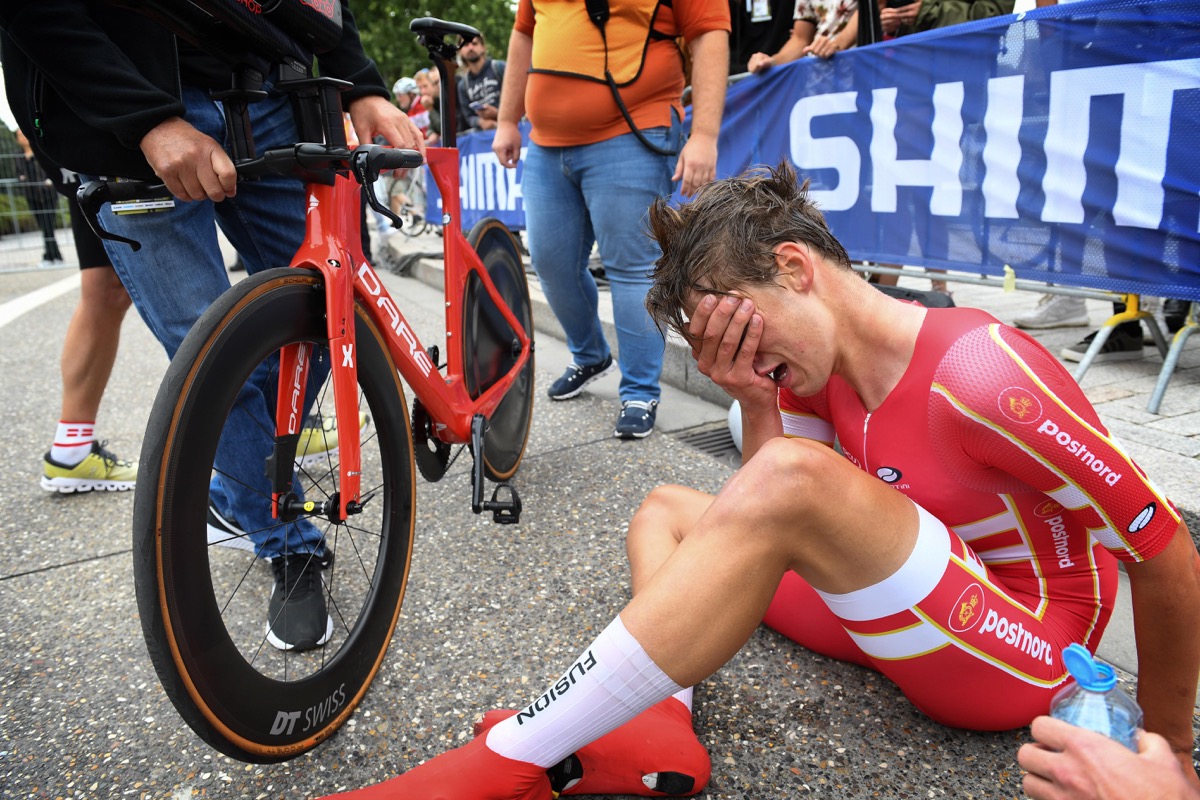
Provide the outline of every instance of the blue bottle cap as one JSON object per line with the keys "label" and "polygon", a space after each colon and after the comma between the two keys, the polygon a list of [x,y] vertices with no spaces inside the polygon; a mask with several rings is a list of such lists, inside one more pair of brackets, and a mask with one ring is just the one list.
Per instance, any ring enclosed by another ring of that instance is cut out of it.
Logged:
{"label": "blue bottle cap", "polygon": [[1114,688],[1117,682],[1115,672],[1111,666],[1096,661],[1085,647],[1081,644],[1073,643],[1063,650],[1062,656],[1063,661],[1071,675],[1082,689],[1097,692],[1106,692]]}

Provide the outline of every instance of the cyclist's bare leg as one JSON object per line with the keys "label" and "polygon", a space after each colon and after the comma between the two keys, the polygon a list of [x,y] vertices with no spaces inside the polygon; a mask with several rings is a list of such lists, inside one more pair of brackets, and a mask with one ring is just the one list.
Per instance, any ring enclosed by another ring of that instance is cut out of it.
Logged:
{"label": "cyclist's bare leg", "polygon": [[[621,794],[626,795],[660,795],[651,787],[677,785],[683,780],[697,792],[706,785],[711,769],[707,752],[695,735],[691,719],[691,689],[664,700],[618,728],[579,749],[573,756],[578,764],[560,764],[550,769],[556,775],[582,776],[561,791],[565,795]],[[631,520],[626,543],[635,595],[666,560],[712,501],[712,496],[686,487],[673,485],[659,487],[652,491]],[[475,735],[480,735],[517,712],[510,710],[499,710],[486,713],[476,728]]]}
{"label": "cyclist's bare leg", "polygon": [[694,527],[713,501],[713,496],[684,486],[666,485],[652,490],[632,518],[627,532],[626,549],[630,567],[632,591],[635,596],[649,581]]}
{"label": "cyclist's bare leg", "polygon": [[[527,750],[536,736],[542,765],[550,766],[638,714],[622,714],[604,681],[631,661],[637,666],[633,676],[621,675],[621,689],[633,696],[641,711],[659,704],[683,687],[697,684],[730,659],[747,641],[762,618],[784,573],[790,568],[822,592],[841,594],[865,588],[895,573],[912,552],[918,529],[918,511],[911,501],[824,446],[797,440],[776,439],[766,444],[728,483],[614,621],[563,676],[569,676],[583,662],[591,666],[570,685],[572,704],[555,703],[554,685],[526,710],[523,731],[520,716],[502,722],[474,741],[509,754]],[[420,783],[396,779],[395,788],[409,797],[438,785],[436,778],[462,769],[461,755],[435,759],[421,768]],[[592,657],[615,628],[627,655],[622,659]],[[473,793],[445,797],[507,798],[515,795],[480,790],[489,780],[480,772]],[[560,749],[556,755],[545,747],[547,741]]]}
{"label": "cyclist's bare leg", "polygon": [[[583,771],[582,780],[562,793],[570,795],[605,794],[657,795],[653,788],[681,784],[699,792],[707,783],[711,768],[708,752],[696,737],[692,724],[691,688],[651,707],[627,723],[582,748],[575,754]],[[632,591],[635,596],[666,561],[697,522],[713,499],[711,495],[681,486],[663,486],[652,491],[631,520],[626,545],[631,572]]]}
{"label": "cyclist's bare leg", "polygon": [[[838,595],[876,584],[896,571],[912,551],[918,528],[917,508],[900,493],[862,471],[825,446],[799,440],[774,439],[732,477],[673,552],[636,593],[620,618],[658,666],[680,685],[694,685],[720,667],[740,649],[761,620],[785,571],[792,569],[818,590]],[[686,598],[687,614],[680,614],[680,598]]]}

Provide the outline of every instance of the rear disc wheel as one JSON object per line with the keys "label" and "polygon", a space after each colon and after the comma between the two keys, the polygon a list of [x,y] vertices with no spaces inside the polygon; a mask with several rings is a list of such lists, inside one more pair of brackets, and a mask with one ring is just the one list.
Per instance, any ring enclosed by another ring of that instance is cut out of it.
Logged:
{"label": "rear disc wheel", "polygon": [[[518,469],[526,448],[532,417],[534,385],[533,329],[532,306],[521,256],[511,233],[496,219],[484,219],[473,228],[467,238],[479,257],[501,297],[531,340],[530,357],[489,419],[484,442],[484,472],[493,482],[507,481]],[[516,333],[507,322],[476,273],[470,272],[463,303],[463,359],[467,390],[472,398],[477,397],[506,374],[519,358],[521,350]]]}

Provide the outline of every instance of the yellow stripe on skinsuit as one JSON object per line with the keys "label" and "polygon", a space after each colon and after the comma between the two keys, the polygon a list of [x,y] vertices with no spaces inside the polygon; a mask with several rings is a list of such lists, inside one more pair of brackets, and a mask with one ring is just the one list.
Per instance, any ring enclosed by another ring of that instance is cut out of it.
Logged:
{"label": "yellow stripe on skinsuit", "polygon": [[1060,486],[1044,492],[1069,510],[1077,510],[1085,505],[1093,509],[1105,520],[1107,527],[1117,535],[1121,547],[1142,561],[1141,556],[1120,534],[1117,526],[1104,512],[1100,505],[1078,484],[1073,481],[1063,472],[1006,430],[970,408],[953,396],[948,389],[940,384],[934,384],[933,389],[961,414],[1005,439],[1041,465],[1045,470],[1054,475],[1062,482]]}
{"label": "yellow stripe on skinsuit", "polygon": [[1050,680],[1037,678],[1022,671],[1004,661],[968,644],[956,635],[940,626],[918,608],[912,610],[930,625],[938,629],[948,639],[948,643],[974,655],[980,659],[989,663],[1006,673],[1022,681],[1036,686],[1047,687],[1054,687],[1066,681],[1069,675],[1064,669],[1060,677]]}
{"label": "yellow stripe on skinsuit", "polygon": [[[1013,362],[1068,416],[1108,445],[1127,466],[1127,469],[1134,472],[1155,497],[1160,507],[1167,511],[1177,523],[1181,520],[1175,513],[1167,499],[1137,466],[1121,445],[1107,434],[1103,434],[1066,405],[1043,383],[1039,377],[1000,335],[1000,324],[993,323],[988,326],[989,337],[1003,350],[1008,353]],[[1120,527],[1105,517],[1110,528],[1121,542],[1123,547],[1140,561],[1144,560],[1144,556],[1137,549],[1130,545],[1121,532]],[[1093,508],[1104,517],[1098,504],[1092,503]]]}

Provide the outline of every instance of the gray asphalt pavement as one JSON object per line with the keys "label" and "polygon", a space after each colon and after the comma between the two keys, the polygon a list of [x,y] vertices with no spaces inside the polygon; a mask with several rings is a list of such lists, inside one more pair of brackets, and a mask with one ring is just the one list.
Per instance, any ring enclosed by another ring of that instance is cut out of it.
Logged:
{"label": "gray asphalt pavement", "polygon": [[[307,798],[384,779],[467,739],[475,715],[490,708],[523,706],[557,675],[629,599],[622,537],[627,521],[648,489],[672,481],[715,492],[734,469],[729,455],[710,455],[689,444],[686,434],[720,429],[726,407],[668,386],[655,435],[640,443],[613,440],[617,378],[607,377],[575,401],[553,404],[542,392],[570,360],[563,343],[543,331],[537,345],[538,394],[529,450],[516,480],[526,509],[519,526],[498,526],[470,512],[467,456],[438,484],[419,486],[417,540],[403,612],[390,652],[369,694],[342,732],[310,753],[282,765],[246,765],[213,752],[182,723],[160,687],[143,646],[131,584],[130,494],[51,496],[38,487],[40,464],[58,417],[58,357],[67,320],[78,298],[68,270],[0,276],[0,372],[12,467],[0,480],[11,511],[4,515],[0,589],[0,798]],[[1024,731],[982,734],[946,729],[923,718],[889,682],[866,670],[813,655],[762,628],[736,657],[696,691],[696,729],[712,756],[715,774],[703,798],[1008,798],[1022,795],[1015,753]],[[1195,503],[1200,447],[1200,356],[1190,350],[1157,418],[1138,410],[1137,388],[1153,382],[1157,357],[1115,374],[1107,364],[1093,368],[1084,383],[1140,462],[1186,505]],[[167,358],[135,314],[124,325],[121,351],[99,420],[99,430],[118,454],[134,457]],[[385,277],[425,344],[440,342],[442,296],[422,278]],[[999,298],[1003,320],[1035,301],[1031,294]],[[45,289],[49,299],[23,311],[30,293]],[[955,292],[960,304],[972,298],[974,289]]]}

